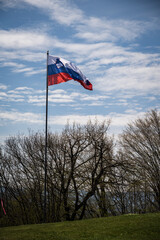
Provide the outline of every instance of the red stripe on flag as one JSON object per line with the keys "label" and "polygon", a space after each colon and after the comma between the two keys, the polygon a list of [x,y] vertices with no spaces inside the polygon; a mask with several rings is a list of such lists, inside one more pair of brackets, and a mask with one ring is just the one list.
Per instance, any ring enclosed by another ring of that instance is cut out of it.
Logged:
{"label": "red stripe on flag", "polygon": [[61,83],[64,82],[65,82],[72,79],[70,75],[67,73],[57,73],[59,74],[48,75],[48,86]]}
{"label": "red stripe on flag", "polygon": [[78,81],[85,89],[92,90],[93,90],[92,85],[93,84],[88,85],[84,83],[86,82],[79,80],[75,80]]}

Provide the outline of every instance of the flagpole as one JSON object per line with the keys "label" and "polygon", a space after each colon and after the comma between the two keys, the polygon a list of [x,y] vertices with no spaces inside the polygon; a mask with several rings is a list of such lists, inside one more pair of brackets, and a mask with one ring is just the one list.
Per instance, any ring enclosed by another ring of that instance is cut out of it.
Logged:
{"label": "flagpole", "polygon": [[46,222],[46,200],[47,184],[47,156],[48,140],[48,61],[49,51],[47,51],[47,63],[46,70],[47,68],[46,73],[46,115],[45,130],[45,152],[44,167],[45,172],[44,187],[44,222]]}

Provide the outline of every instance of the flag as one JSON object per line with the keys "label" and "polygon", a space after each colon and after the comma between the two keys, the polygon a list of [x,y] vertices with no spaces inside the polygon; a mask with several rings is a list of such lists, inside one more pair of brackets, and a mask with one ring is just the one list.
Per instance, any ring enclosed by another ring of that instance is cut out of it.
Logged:
{"label": "flag", "polygon": [[6,216],[6,212],[4,208],[2,198],[1,201],[1,205],[4,213]]}
{"label": "flag", "polygon": [[62,58],[48,55],[48,86],[61,83],[62,82],[66,82],[72,79],[79,82],[85,89],[92,90],[92,85],[86,77],[79,69],[78,67],[77,67],[72,63]]}

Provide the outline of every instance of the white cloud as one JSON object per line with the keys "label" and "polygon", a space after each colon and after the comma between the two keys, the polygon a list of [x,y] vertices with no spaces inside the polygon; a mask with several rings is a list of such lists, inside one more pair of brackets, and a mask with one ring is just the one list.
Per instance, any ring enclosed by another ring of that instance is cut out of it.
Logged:
{"label": "white cloud", "polygon": [[14,62],[6,62],[8,61],[4,62],[3,61],[2,66],[7,67],[15,67],[19,69],[20,68],[22,68],[26,66],[23,64],[18,63]]}
{"label": "white cloud", "polygon": [[3,120],[7,120],[12,121],[12,123],[20,122],[25,123],[23,122],[27,123],[42,124],[43,124],[43,118],[41,114],[37,114],[29,112],[23,113],[16,111],[2,111],[4,112],[0,112],[0,117],[1,121]]}
{"label": "white cloud", "polygon": [[48,92],[51,94],[67,94],[67,91],[66,91],[62,89],[50,90],[49,88]]}
{"label": "white cloud", "polygon": [[29,4],[30,6],[38,8],[44,11],[49,15],[50,19],[55,20],[61,24],[70,25],[75,24],[82,21],[82,20],[84,16],[82,11],[76,7],[76,5],[72,2],[70,5],[70,2],[66,0],[60,0],[62,1],[56,0],[33,0],[35,1],[29,0],[1,0],[3,4],[4,7],[11,7],[9,8],[18,7],[25,7],[26,4]]}
{"label": "white cloud", "polygon": [[5,7],[12,8],[18,5],[19,1],[20,0],[1,0],[2,5],[3,3],[2,7],[7,8]]}
{"label": "white cloud", "polygon": [[[54,91],[49,91],[49,103],[64,103],[65,106],[65,103],[76,103],[76,105],[71,105],[72,107],[76,107],[81,105],[85,106],[102,105],[104,104],[103,100],[110,97],[103,95],[94,95],[90,96],[86,94],[78,93],[72,93],[70,94],[63,90],[56,90]],[[28,96],[28,102],[40,106],[40,105],[43,106],[45,105],[45,94],[41,95]],[[99,102],[100,101],[102,102]]]}
{"label": "white cloud", "polygon": [[[16,47],[15,45],[15,49],[9,50],[0,49],[0,61],[2,61],[7,67],[7,62],[11,60],[17,60],[33,62],[38,62],[45,61],[46,57],[46,53],[44,52],[42,52],[30,50],[20,49],[22,50],[16,49]],[[2,49],[2,46],[1,47]]]}
{"label": "white cloud", "polygon": [[109,96],[103,95],[92,94],[90,95],[77,92],[73,92],[72,94],[71,92],[71,97],[76,98],[78,98],[79,101],[93,101],[104,100],[108,98],[109,98]]}
{"label": "white cloud", "polygon": [[0,92],[0,99],[4,102],[20,102],[27,101],[26,97],[28,97],[26,96],[32,94],[33,90],[32,88],[24,87],[19,87],[12,90],[6,91],[5,91],[7,89],[4,89],[4,91],[2,92]]}
{"label": "white cloud", "polygon": [[23,95],[13,94],[9,94],[2,92],[0,92],[0,100],[8,102],[23,102],[24,100],[24,96]]}
{"label": "white cloud", "polygon": [[128,90],[136,94],[136,91],[138,91],[142,93],[142,94],[147,93],[157,93],[157,95],[160,90],[160,86],[159,82],[160,70],[159,66],[141,66],[137,67],[131,66],[114,66],[107,70],[103,76],[96,79],[96,85],[97,89],[104,91],[124,91],[122,90],[128,91]]}
{"label": "white cloud", "polygon": [[0,83],[0,89],[5,90],[7,89],[7,86],[3,84]]}
{"label": "white cloud", "polygon": [[[67,103],[74,102],[74,101],[69,95],[55,94],[49,94],[49,98],[48,99],[49,103]],[[37,105],[39,106],[45,106],[46,102],[46,96],[44,95],[38,95],[40,96],[36,95],[37,96],[33,95],[35,96],[29,96],[28,99],[28,103],[31,103],[35,105],[39,104]]]}
{"label": "white cloud", "polygon": [[7,96],[7,94],[3,92],[0,92],[0,99],[2,99],[2,98]]}
{"label": "white cloud", "polygon": [[86,124],[89,120],[93,121],[98,120],[96,121],[101,122],[111,120],[111,126],[114,127],[123,127],[127,125],[130,122],[134,120],[138,117],[142,116],[144,113],[145,112],[141,112],[133,111],[135,112],[130,112],[122,114],[116,113],[114,112],[107,115],[80,115],[76,114],[72,115],[56,116],[50,117],[49,120],[50,124],[64,125],[68,122],[71,124],[75,122],[84,125],[82,124]]}
{"label": "white cloud", "polygon": [[3,62],[2,60],[1,65],[3,67],[10,67],[13,69],[10,71],[17,73],[24,73],[26,75],[30,76],[36,74],[38,74],[46,72],[46,69],[38,68],[28,67],[25,65],[20,63],[12,62],[7,62],[9,61]]}
{"label": "white cloud", "polygon": [[[12,0],[2,0],[6,7],[17,7],[24,6],[25,3],[29,5],[40,9],[46,12],[47,16],[49,16],[52,20],[56,21],[60,24],[69,26],[73,26],[77,33],[75,35],[76,37],[84,39],[90,42],[97,41],[116,41],[120,39],[126,40],[128,41],[133,40],[143,34],[146,30],[154,28],[154,20],[148,22],[138,21],[132,20],[132,21],[120,19],[114,20],[103,18],[92,17],[88,16],[80,9],[75,5],[73,1],[65,0],[34,0],[35,1],[29,0],[18,0],[20,1]],[[39,40],[43,42],[43,38],[40,37]]]}
{"label": "white cloud", "polygon": [[25,67],[27,68],[22,68],[14,69],[13,72],[19,73],[23,73],[28,76],[35,75],[33,74],[38,74],[46,72],[46,69],[38,69],[31,67]]}
{"label": "white cloud", "polygon": [[32,72],[33,70],[33,68],[32,67],[28,67],[28,68],[14,69],[13,71],[17,73],[19,73],[26,72],[24,73],[28,72]]}
{"label": "white cloud", "polygon": [[[103,105],[105,100],[106,99],[110,96],[93,94],[93,92],[90,93],[90,95],[84,93],[78,92],[68,92],[62,89],[52,90],[49,89],[49,103],[55,103],[59,104],[61,103],[65,105],[67,104],[65,103],[75,103],[76,105],[77,106],[71,105],[69,106],[73,107],[84,106]],[[11,102],[20,102],[25,101],[25,103],[27,103],[39,106],[45,106],[46,98],[46,90],[40,90],[27,87],[23,86],[25,87],[18,87],[14,89],[7,91],[7,89],[1,89],[4,91],[0,91],[0,98],[2,101]]]}
{"label": "white cloud", "polygon": [[147,30],[152,28],[150,27],[154,27],[152,22],[146,22],[131,20],[133,21],[119,19],[115,20],[111,20],[103,18],[102,18],[91,17],[86,19],[84,24],[82,24],[78,25],[77,29],[78,33],[75,36],[86,40],[90,42],[97,41],[105,41],[103,40],[110,41],[116,41],[120,39],[129,41],[133,40],[138,37],[146,31]]}
{"label": "white cloud", "polygon": [[33,88],[29,88],[24,86],[25,87],[18,87],[13,90],[8,91],[8,93],[16,93],[23,92],[23,94],[27,94],[33,92]]}
{"label": "white cloud", "polygon": [[[77,123],[82,125],[87,124],[88,120],[93,122],[97,121],[100,123],[105,121],[106,122],[111,121],[110,128],[110,134],[115,134],[116,136],[121,133],[127,125],[127,124],[132,122],[138,118],[143,116],[146,113],[142,112],[138,112],[134,110],[130,109],[129,109],[124,113],[118,113],[114,112],[110,113],[107,115],[82,115],[78,114],[64,115],[56,115],[52,116],[50,115],[48,121],[50,127],[55,126],[60,126],[63,128],[68,122],[71,126],[73,123]],[[2,111],[0,114],[1,123],[0,121],[1,126],[5,124],[6,124],[7,121],[11,121],[13,125],[14,124],[18,122],[19,123],[23,123],[27,124],[26,126],[30,124],[33,124],[44,125],[45,121],[45,119],[44,114],[38,114],[30,112],[26,112],[24,113],[16,111]]]}
{"label": "white cloud", "polygon": [[155,101],[156,99],[156,97],[152,96],[147,96],[146,99],[150,101],[151,103],[151,101]]}
{"label": "white cloud", "polygon": [[70,4],[69,1],[65,0],[60,0],[62,1],[56,0],[44,0],[46,1],[40,0],[33,0],[35,1],[29,0],[21,0],[21,2],[23,2],[46,11],[49,15],[52,20],[55,20],[61,24],[68,25],[74,25],[77,23],[82,22],[82,21],[85,16],[84,16],[82,11],[76,7],[74,3]]}
{"label": "white cloud", "polygon": [[[109,116],[99,115],[74,115],[76,114],[72,115],[54,116],[49,116],[49,124],[54,125],[64,125],[68,122],[71,124],[75,122],[84,125],[82,124],[86,124],[89,120],[94,121],[96,120],[100,122],[107,121],[109,118]],[[39,124],[44,124],[44,116],[41,115],[43,114],[37,114],[29,112],[24,113],[16,111],[3,111],[5,112],[1,112],[0,115],[1,120],[6,120],[13,121],[13,123],[18,122],[23,122]],[[126,123],[126,118],[121,117],[123,116],[118,116],[118,120],[115,115],[114,120],[114,125],[122,126],[122,122],[124,119]],[[121,119],[120,123],[119,120],[119,119]],[[113,120],[113,115],[112,118]]]}
{"label": "white cloud", "polygon": [[[38,49],[39,50],[43,49],[45,50],[47,46],[49,46],[50,45],[49,40],[49,38],[45,33],[38,30],[37,29],[33,30],[14,29],[9,29],[11,30],[0,30],[0,46],[4,48],[3,49],[7,48],[14,49],[33,49],[34,51]],[[52,40],[53,42],[53,39]]]}

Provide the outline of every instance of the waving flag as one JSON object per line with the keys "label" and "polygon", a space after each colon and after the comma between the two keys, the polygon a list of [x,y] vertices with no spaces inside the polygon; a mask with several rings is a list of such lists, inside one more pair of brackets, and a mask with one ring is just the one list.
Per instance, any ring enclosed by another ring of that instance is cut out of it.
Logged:
{"label": "waving flag", "polygon": [[48,83],[49,87],[51,85],[58,84],[62,82],[66,82],[72,79],[79,82],[83,87],[89,90],[92,90],[92,85],[89,81],[77,67],[72,63],[62,58],[48,55]]}

